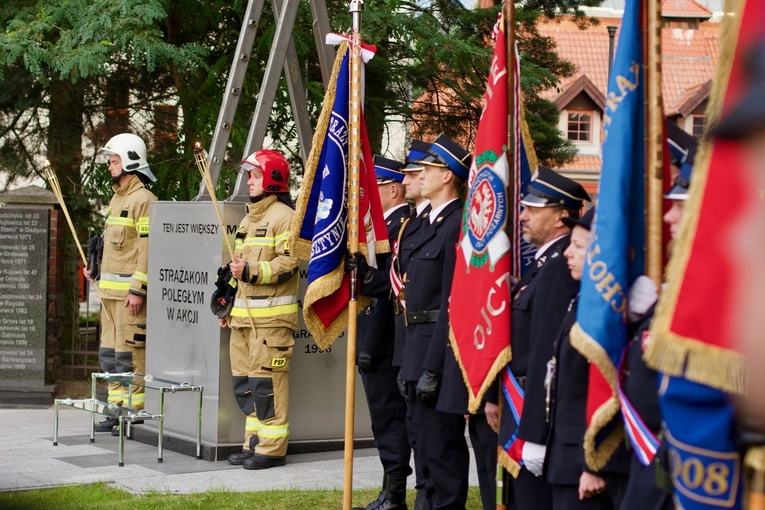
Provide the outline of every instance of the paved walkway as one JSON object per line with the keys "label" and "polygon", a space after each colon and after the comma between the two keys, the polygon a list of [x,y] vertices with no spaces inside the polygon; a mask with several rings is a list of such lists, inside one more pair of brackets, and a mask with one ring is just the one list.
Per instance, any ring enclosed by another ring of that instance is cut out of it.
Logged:
{"label": "paved walkway", "polygon": [[[65,408],[60,409],[58,446],[53,446],[53,408],[47,409],[0,409],[0,491],[46,488],[60,485],[107,482],[136,494],[157,491],[169,493],[191,493],[211,490],[252,491],[289,488],[302,489],[343,489],[343,451],[293,455],[288,456],[286,466],[260,471],[248,471],[223,461],[213,462],[200,460],[164,449],[164,463],[157,463],[157,447],[126,439],[124,454],[125,467],[118,467],[118,438],[107,434],[97,434],[95,443],[89,443],[89,413]],[[379,487],[383,474],[375,449],[361,449],[354,452],[353,489]],[[471,454],[470,485],[478,485]],[[409,488],[413,488],[414,476],[409,476]]]}

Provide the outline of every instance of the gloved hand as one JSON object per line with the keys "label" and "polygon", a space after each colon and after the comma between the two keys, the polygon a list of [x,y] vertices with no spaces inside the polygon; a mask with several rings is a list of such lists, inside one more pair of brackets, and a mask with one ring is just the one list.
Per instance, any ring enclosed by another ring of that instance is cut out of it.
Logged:
{"label": "gloved hand", "polygon": [[441,379],[441,374],[430,370],[425,370],[419,379],[416,388],[416,393],[417,397],[422,404],[429,407],[434,407],[438,397]]}
{"label": "gloved hand", "polygon": [[526,468],[534,475],[539,478],[542,475],[546,450],[546,445],[528,442],[526,442],[523,447],[522,452],[522,459]]}
{"label": "gloved hand", "polygon": [[658,298],[658,294],[656,285],[647,275],[642,275],[637,278],[629,289],[628,300],[628,318],[630,322],[636,322],[648,311]]}
{"label": "gloved hand", "polygon": [[396,380],[397,385],[400,393],[408,403],[407,385],[406,381],[403,380],[400,376],[400,374],[398,374]]}
{"label": "gloved hand", "polygon": [[372,355],[365,351],[361,350],[357,356],[357,365],[360,373],[365,374],[374,371],[374,361]]}
{"label": "gloved hand", "polygon": [[364,276],[368,270],[369,266],[365,257],[363,253],[358,251],[352,254],[347,252],[345,256],[345,261],[344,268],[346,273],[350,272],[354,269],[358,269],[357,274],[359,279],[363,279]]}

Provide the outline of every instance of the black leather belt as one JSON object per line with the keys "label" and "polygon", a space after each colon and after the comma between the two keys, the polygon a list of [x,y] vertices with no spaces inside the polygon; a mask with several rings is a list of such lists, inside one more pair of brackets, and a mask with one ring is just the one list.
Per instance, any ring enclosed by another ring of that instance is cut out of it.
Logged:
{"label": "black leather belt", "polygon": [[434,310],[430,311],[426,311],[414,312],[406,311],[406,320],[407,324],[428,323],[437,321],[439,314],[439,310]]}

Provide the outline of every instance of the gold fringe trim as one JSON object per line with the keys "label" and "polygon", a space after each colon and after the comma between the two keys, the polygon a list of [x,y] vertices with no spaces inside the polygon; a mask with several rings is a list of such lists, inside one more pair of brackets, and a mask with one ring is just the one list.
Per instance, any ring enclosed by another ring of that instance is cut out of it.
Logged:
{"label": "gold fringe trim", "polygon": [[377,254],[391,253],[390,252],[391,250],[389,240],[384,240],[386,241],[375,241],[375,250]]}
{"label": "gold fringe trim", "polygon": [[449,338],[452,350],[460,368],[468,393],[469,400],[468,405],[468,410],[471,414],[475,414],[480,408],[482,401],[482,397],[489,388],[494,384],[496,376],[512,359],[511,348],[509,345],[500,351],[490,368],[488,373],[476,395],[472,395],[472,387],[465,368],[451,324],[449,330]]}
{"label": "gold fringe trim", "polygon": [[[652,339],[644,356],[649,366],[659,371],[675,376],[683,376],[692,381],[735,394],[744,394],[744,377],[743,358],[739,353],[707,344],[698,340],[680,336],[672,331],[672,323],[694,242],[697,236],[701,208],[707,187],[713,145],[702,138],[691,178],[690,195],[686,205],[679,235],[667,268],[668,279],[666,289],[662,292],[651,328]],[[726,5],[726,15],[721,24],[721,39],[717,73],[714,80],[707,109],[708,127],[718,124],[732,67],[745,2],[727,0]]]}
{"label": "gold fringe trim", "polygon": [[336,85],[342,62],[348,47],[348,43],[343,41],[338,48],[329,83],[329,87],[325,94],[323,105],[316,127],[312,141],[312,145],[297,200],[295,212],[292,219],[291,226],[290,246],[292,246],[292,255],[300,259],[310,260],[312,241],[299,238],[301,228],[304,222],[307,205],[315,178],[317,167],[331,115],[336,95]]}
{"label": "gold fringe trim", "polygon": [[618,426],[600,445],[596,446],[596,438],[603,428],[613,421],[620,411],[620,406],[617,394],[617,371],[606,351],[590,336],[585,332],[577,321],[570,331],[570,344],[591,363],[595,364],[608,383],[613,395],[596,410],[584,436],[585,461],[590,469],[597,471],[603,468],[610,459],[624,437],[623,425]]}
{"label": "gold fringe trim", "polygon": [[504,450],[501,450],[498,457],[498,462],[504,467],[507,472],[513,476],[513,478],[517,478],[521,470],[521,466],[514,460],[510,458]]}
{"label": "gold fringe trim", "polygon": [[744,466],[759,472],[765,472],[765,446],[756,446],[748,449],[744,458]]}
{"label": "gold fringe trim", "polygon": [[[320,348],[325,349],[333,344],[335,339],[346,330],[348,323],[348,309],[346,305],[329,326],[325,327],[323,323],[316,314],[310,305],[334,293],[342,283],[344,272],[343,267],[339,267],[323,277],[316,280],[305,292],[303,313],[304,319],[307,328]],[[367,306],[371,300],[368,296],[359,295],[358,302],[359,310]]]}
{"label": "gold fringe trim", "polygon": [[[537,170],[538,166],[538,160],[534,146],[534,143],[526,120],[523,106],[521,106],[520,113],[521,136],[523,141],[526,152],[531,174],[533,176]],[[521,105],[523,105],[523,93],[520,94]],[[520,190],[521,194],[523,194],[524,190]]]}

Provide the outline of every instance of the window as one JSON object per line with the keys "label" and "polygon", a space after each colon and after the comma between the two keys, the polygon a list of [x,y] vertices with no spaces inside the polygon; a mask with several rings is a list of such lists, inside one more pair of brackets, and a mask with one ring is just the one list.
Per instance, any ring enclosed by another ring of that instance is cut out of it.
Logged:
{"label": "window", "polygon": [[692,135],[697,138],[701,138],[704,134],[705,129],[706,127],[707,119],[706,115],[694,115],[692,118]]}
{"label": "window", "polygon": [[591,138],[592,122],[592,112],[568,112],[568,121],[567,136],[568,140],[582,142],[589,142],[593,139]]}

